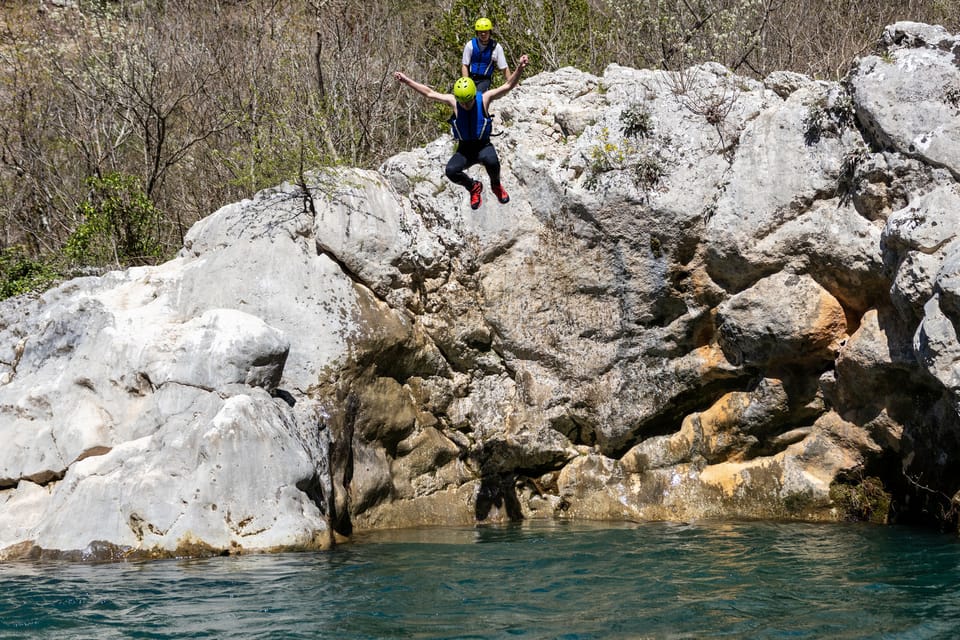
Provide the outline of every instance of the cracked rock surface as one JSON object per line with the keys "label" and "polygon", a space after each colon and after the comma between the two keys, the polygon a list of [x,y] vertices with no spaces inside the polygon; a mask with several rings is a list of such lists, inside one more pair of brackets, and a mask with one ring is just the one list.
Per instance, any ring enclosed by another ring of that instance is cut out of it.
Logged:
{"label": "cracked rock surface", "polygon": [[[70,281],[38,297],[10,299],[0,305],[0,557],[114,558],[324,548],[360,529],[538,518],[673,519],[712,517],[900,520],[956,527],[954,497],[960,487],[960,265],[957,223],[960,201],[960,38],[928,25],[898,23],[885,29],[879,55],[862,58],[839,84],[782,72],[756,82],[711,63],[676,74],[611,66],[600,77],[567,68],[529,78],[497,104],[498,148],[510,204],[488,198],[476,212],[442,173],[452,145],[449,136],[391,158],[377,170],[326,169],[223,208],[192,227],[178,257],[165,264]],[[864,499],[878,485],[885,500]]]}

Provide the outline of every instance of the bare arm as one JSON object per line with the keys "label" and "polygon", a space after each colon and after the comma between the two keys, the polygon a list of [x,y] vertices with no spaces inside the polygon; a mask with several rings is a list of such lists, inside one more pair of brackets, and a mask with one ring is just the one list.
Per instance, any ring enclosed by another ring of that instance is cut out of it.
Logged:
{"label": "bare arm", "polygon": [[472,46],[472,40],[468,40],[464,47],[461,60],[461,77],[469,77],[469,70],[472,54],[473,47]]}
{"label": "bare arm", "polygon": [[419,93],[429,99],[447,104],[452,107],[454,106],[456,101],[453,94],[446,94],[437,92],[428,86],[414,80],[397,70],[394,74],[395,79],[402,84],[406,84]]}
{"label": "bare arm", "polygon": [[511,76],[511,70],[507,61],[506,58],[505,52],[503,51],[502,44],[498,43],[497,48],[500,53],[500,58],[503,63],[503,67],[500,68],[504,75],[504,81],[508,82]]}
{"label": "bare arm", "polygon": [[490,101],[500,98],[514,88],[518,84],[521,73],[528,63],[528,56],[523,54],[518,61],[518,65],[512,74],[507,77],[507,82],[500,86],[482,93],[486,107]]}

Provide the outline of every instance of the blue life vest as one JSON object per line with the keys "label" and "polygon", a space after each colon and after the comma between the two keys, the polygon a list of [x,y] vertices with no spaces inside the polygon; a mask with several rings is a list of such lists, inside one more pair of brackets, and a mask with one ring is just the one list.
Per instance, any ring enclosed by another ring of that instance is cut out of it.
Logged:
{"label": "blue life vest", "polygon": [[475,36],[472,40],[472,47],[471,62],[469,72],[470,76],[491,77],[493,73],[493,53],[498,43],[491,38],[486,48],[481,53],[480,44]]}
{"label": "blue life vest", "polygon": [[449,119],[452,127],[452,134],[455,140],[484,140],[490,137],[492,129],[492,119],[484,112],[482,96],[482,92],[477,91],[473,108],[469,110],[463,109],[458,104],[455,115]]}

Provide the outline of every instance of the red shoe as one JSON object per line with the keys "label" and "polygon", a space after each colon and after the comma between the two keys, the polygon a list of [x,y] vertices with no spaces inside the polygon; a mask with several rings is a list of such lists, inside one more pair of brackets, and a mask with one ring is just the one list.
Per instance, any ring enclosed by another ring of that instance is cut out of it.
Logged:
{"label": "red shoe", "polygon": [[498,184],[499,185],[491,185],[492,190],[501,204],[505,204],[509,202],[510,199],[508,194],[502,185]]}
{"label": "red shoe", "polygon": [[475,210],[479,208],[482,202],[481,193],[483,189],[482,183],[479,181],[475,181],[470,189],[470,207]]}

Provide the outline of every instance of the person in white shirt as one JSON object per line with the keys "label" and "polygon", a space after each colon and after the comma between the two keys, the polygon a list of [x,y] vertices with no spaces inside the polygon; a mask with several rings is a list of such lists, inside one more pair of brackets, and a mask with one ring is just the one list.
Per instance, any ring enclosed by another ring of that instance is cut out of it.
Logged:
{"label": "person in white shirt", "polygon": [[505,80],[509,81],[511,74],[502,45],[492,38],[492,23],[488,18],[482,17],[475,22],[475,30],[476,36],[465,44],[462,57],[461,75],[473,80],[478,91],[484,91],[489,88],[493,73],[497,69],[503,71]]}

